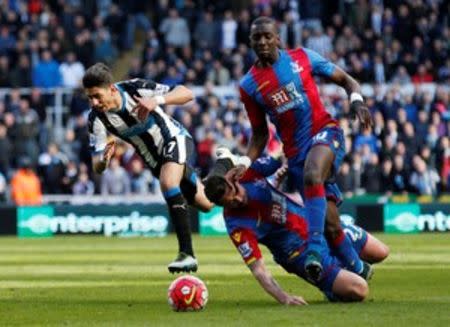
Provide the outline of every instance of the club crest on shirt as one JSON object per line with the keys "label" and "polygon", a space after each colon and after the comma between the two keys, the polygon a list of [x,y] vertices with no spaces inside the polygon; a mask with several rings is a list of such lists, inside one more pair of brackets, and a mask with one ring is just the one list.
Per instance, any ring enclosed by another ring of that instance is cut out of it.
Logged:
{"label": "club crest on shirt", "polygon": [[291,62],[290,65],[293,73],[300,73],[305,69],[301,66],[296,62]]}

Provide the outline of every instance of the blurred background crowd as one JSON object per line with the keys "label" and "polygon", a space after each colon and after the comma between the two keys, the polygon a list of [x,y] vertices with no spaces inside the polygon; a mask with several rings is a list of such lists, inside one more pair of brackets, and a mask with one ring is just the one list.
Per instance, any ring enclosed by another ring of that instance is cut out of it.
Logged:
{"label": "blurred background crowd", "polygon": [[[196,166],[204,176],[212,164],[212,154],[217,143],[225,145],[237,153],[245,153],[251,127],[236,93],[237,82],[255,61],[248,43],[251,20],[263,14],[278,20],[282,42],[288,48],[303,46],[309,47],[339,65],[360,82],[369,85],[364,95],[375,120],[373,129],[360,131],[358,125],[350,120],[348,99],[339,92],[321,92],[327,108],[338,118],[346,134],[347,157],[337,177],[342,189],[348,196],[365,193],[412,193],[424,195],[436,195],[450,191],[450,4],[444,0],[350,0],[328,1],[306,0],[199,1],[185,0],[125,1],[103,0],[0,0],[0,189],[1,199],[19,202],[21,194],[25,191],[49,194],[148,194],[157,190],[157,182],[128,145],[121,144],[108,170],[100,177],[91,173],[86,121],[88,102],[79,86],[85,69],[99,60],[113,67],[129,52],[139,48],[139,54],[127,62],[127,73],[116,78],[149,78],[168,85],[184,84],[198,91],[196,101],[186,106],[164,108],[192,132],[197,148]],[[62,98],[64,131],[60,137],[55,137],[52,122],[57,99],[51,91],[58,87],[69,89]],[[272,130],[267,152],[276,151],[281,147]]]}

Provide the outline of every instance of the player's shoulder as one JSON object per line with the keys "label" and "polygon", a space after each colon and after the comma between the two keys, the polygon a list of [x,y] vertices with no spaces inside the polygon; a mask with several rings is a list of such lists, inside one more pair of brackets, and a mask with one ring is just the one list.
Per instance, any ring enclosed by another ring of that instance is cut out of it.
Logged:
{"label": "player's shoulder", "polygon": [[100,119],[97,111],[90,109],[90,110],[87,117],[88,117],[87,122],[89,131],[90,130],[92,130],[95,122],[98,119]]}
{"label": "player's shoulder", "polygon": [[286,53],[291,56],[304,55],[308,55],[309,52],[313,50],[301,46],[296,48],[286,50]]}
{"label": "player's shoulder", "polygon": [[247,72],[239,81],[239,87],[245,89],[247,89],[249,85],[254,81],[252,81],[253,79],[252,73],[253,65]]}
{"label": "player's shoulder", "polygon": [[88,113],[88,123],[93,123],[94,121],[98,116],[97,112],[95,110],[91,109],[90,109]]}
{"label": "player's shoulder", "polygon": [[135,78],[136,79],[131,79],[117,82],[116,85],[120,88],[124,89],[125,91],[141,89],[155,89],[157,85],[155,81],[147,79]]}

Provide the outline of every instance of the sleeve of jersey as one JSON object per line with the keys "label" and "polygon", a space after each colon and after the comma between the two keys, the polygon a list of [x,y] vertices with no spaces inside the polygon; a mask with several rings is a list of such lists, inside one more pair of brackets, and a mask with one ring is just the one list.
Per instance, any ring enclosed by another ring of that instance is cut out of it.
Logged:
{"label": "sleeve of jersey", "polygon": [[107,133],[106,129],[103,124],[97,117],[93,119],[89,119],[88,127],[89,133],[89,147],[92,155],[98,154],[102,152],[105,148],[107,143]]}
{"label": "sleeve of jersey", "polygon": [[259,248],[258,243],[256,236],[252,230],[248,229],[235,229],[230,235],[231,240],[236,247],[238,251],[241,255],[245,263],[249,265],[261,258],[262,258],[261,252]]}
{"label": "sleeve of jersey", "polygon": [[261,157],[254,161],[250,167],[250,169],[252,169],[260,174],[261,176],[266,177],[273,175],[281,166],[282,164],[281,160],[277,159],[274,158],[270,156],[265,156],[267,157]]}
{"label": "sleeve of jersey", "polygon": [[252,128],[255,129],[259,127],[264,124],[266,117],[265,119],[265,114],[261,109],[250,96],[241,86],[239,89],[240,93],[240,97],[242,102],[243,103],[251,124]]}
{"label": "sleeve of jersey", "polygon": [[139,80],[139,84],[140,84],[137,91],[141,97],[152,97],[160,95],[163,95],[169,92],[175,88],[164,84],[157,83],[151,80]]}
{"label": "sleeve of jersey", "polygon": [[304,49],[305,53],[306,53],[311,64],[313,74],[322,76],[329,77],[333,74],[336,67],[336,65],[324,58],[316,52],[312,50],[308,49]]}

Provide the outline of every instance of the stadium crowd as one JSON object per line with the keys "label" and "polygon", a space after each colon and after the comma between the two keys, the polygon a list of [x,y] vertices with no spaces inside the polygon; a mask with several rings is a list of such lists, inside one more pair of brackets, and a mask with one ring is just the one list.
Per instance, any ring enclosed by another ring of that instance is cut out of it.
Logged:
{"label": "stadium crowd", "polygon": [[[24,169],[39,176],[43,192],[50,194],[120,194],[153,192],[157,183],[128,145],[120,144],[114,161],[102,177],[91,173],[86,122],[88,103],[79,87],[85,68],[98,61],[113,64],[122,53],[134,47],[137,28],[144,35],[142,56],[132,60],[126,78],[149,78],[168,85],[184,84],[189,87],[202,86],[203,90],[194,103],[184,107],[165,108],[191,132],[197,147],[197,167],[204,176],[211,165],[214,147],[220,143],[239,153],[245,152],[251,127],[237,96],[224,97],[214,93],[217,86],[235,88],[239,80],[252,64],[255,57],[249,48],[248,39],[251,20],[261,14],[277,18],[283,44],[290,48],[302,45],[311,48],[342,67],[361,83],[371,84],[374,90],[365,96],[375,122],[372,129],[361,131],[350,119],[348,100],[337,93],[321,95],[327,108],[335,114],[346,134],[347,157],[337,177],[343,191],[348,195],[363,193],[411,193],[433,195],[450,191],[450,8],[447,0],[341,0],[330,3],[316,0],[194,1],[190,0],[128,1],[99,0],[31,1],[0,1],[0,87],[9,89],[0,100],[0,191],[5,201],[19,183],[10,182]],[[47,115],[47,107],[54,105],[54,98],[43,90],[54,87],[74,88],[73,96],[64,99],[69,110],[63,142],[54,143]],[[267,151],[276,151],[281,144],[272,136]],[[425,83],[435,83],[435,88],[421,88]],[[412,84],[412,92],[402,91]]]}

